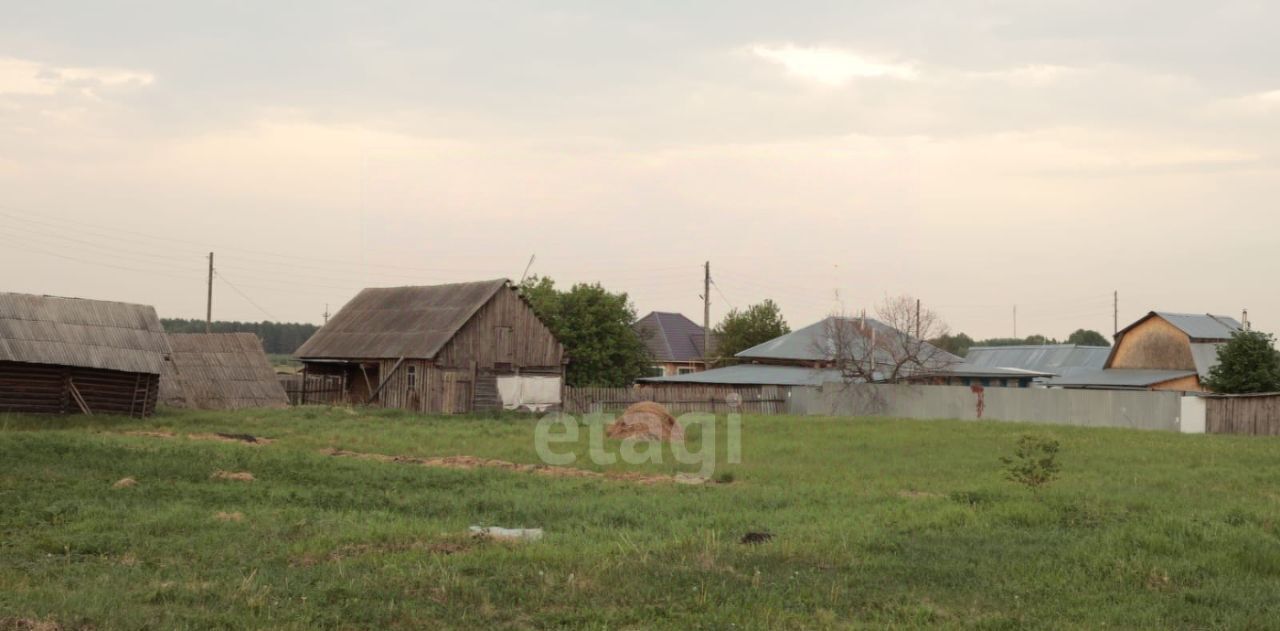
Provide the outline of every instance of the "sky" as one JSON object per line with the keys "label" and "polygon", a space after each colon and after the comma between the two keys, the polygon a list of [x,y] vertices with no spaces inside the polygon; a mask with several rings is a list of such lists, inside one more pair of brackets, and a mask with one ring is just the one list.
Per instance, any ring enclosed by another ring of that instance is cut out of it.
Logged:
{"label": "sky", "polygon": [[915,296],[957,331],[980,337],[1039,334],[1062,338],[1079,327],[1112,332],[1113,292],[1118,292],[1120,326],[1152,310],[1249,314],[1255,328],[1280,332],[1277,188],[1280,184],[1280,3],[1155,1],[693,2],[20,2],[0,0],[0,283],[0,290],[147,303],[165,317],[204,318],[208,252],[215,251],[214,319],[320,321],[363,287],[439,283],[539,274],[565,285],[591,281],[630,295],[638,311],[677,311],[701,320],[702,264],[712,262],[712,318],[771,297],[795,328],[836,312],[871,311],[888,296]]}

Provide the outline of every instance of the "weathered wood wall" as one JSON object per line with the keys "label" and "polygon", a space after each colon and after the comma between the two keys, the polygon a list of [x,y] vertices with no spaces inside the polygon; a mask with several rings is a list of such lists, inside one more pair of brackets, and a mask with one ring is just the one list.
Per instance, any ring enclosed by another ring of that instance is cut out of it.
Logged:
{"label": "weathered wood wall", "polygon": [[491,369],[501,373],[510,373],[519,368],[560,369],[564,355],[563,348],[551,332],[536,316],[531,308],[511,289],[503,289],[478,311],[439,352],[435,359],[436,365],[452,369],[470,368],[473,361],[479,369]]}
{"label": "weathered wood wall", "polygon": [[1188,336],[1161,317],[1151,317],[1128,331],[1123,335],[1107,368],[1153,369],[1166,370],[1197,370],[1191,350]]}
{"label": "weathered wood wall", "polygon": [[1206,397],[1206,433],[1270,436],[1280,435],[1280,394],[1261,395],[1216,396]]}
{"label": "weathered wood wall", "polygon": [[0,412],[59,414],[80,413],[80,409],[71,393],[70,384],[74,384],[92,414],[115,414],[146,418],[154,412],[159,390],[159,375],[85,368],[11,362],[0,362]]}
{"label": "weathered wood wall", "polygon": [[[620,412],[636,402],[651,401],[659,403],[676,415],[688,412],[704,412],[721,413],[733,411],[754,414],[784,414],[786,410],[790,388],[783,386],[719,386],[696,384],[642,384],[631,387],[566,387],[564,394],[564,411],[574,414],[583,414],[597,412]],[[740,396],[741,402],[735,411],[727,401],[731,393]]]}

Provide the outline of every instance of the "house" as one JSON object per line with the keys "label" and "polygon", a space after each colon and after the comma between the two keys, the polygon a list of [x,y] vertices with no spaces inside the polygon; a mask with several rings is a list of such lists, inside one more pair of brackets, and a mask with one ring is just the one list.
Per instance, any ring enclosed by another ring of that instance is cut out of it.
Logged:
{"label": "house", "polygon": [[1205,391],[1201,381],[1217,363],[1217,349],[1241,329],[1241,324],[1232,317],[1209,314],[1192,314],[1152,311],[1120,331],[1102,369],[1057,377],[1049,380],[1047,385],[1068,388],[1163,390],[1194,392]]}
{"label": "house", "polygon": [[703,327],[681,314],[666,312],[651,312],[636,322],[634,328],[644,342],[653,361],[653,376],[670,376],[701,372],[709,367],[708,353],[703,350],[706,340]]}
{"label": "house", "polygon": [[441,285],[365,289],[341,309],[294,354],[304,364],[304,374],[340,375],[349,402],[431,413],[460,413],[504,407],[542,407],[559,403],[566,361],[563,347],[509,280],[499,280]]}
{"label": "house", "polygon": [[169,368],[160,378],[160,401],[168,406],[210,410],[230,410],[246,408],[283,408],[288,406],[288,399],[264,351],[260,339],[252,333],[223,333],[168,334],[168,338],[172,353]]}
{"label": "house", "polygon": [[1033,383],[1042,385],[1051,377],[1069,377],[1100,370],[1104,367],[1111,347],[1064,344],[1045,345],[1025,345],[994,347],[979,346],[970,348],[964,360],[964,365],[979,369],[997,369],[1027,371],[1033,373],[1039,373],[1042,377],[1034,379]]}
{"label": "house", "polygon": [[883,379],[893,372],[893,347],[910,347],[915,355],[931,366],[928,370],[917,370],[910,380],[919,383],[951,383],[952,379],[965,380],[992,385],[1025,385],[1035,378],[1047,375],[1031,371],[972,368],[966,372],[949,372],[963,367],[963,359],[899,331],[873,318],[846,318],[833,316],[743,351],[734,356],[743,363],[697,373],[641,379],[647,383],[672,383],[714,385],[778,385],[783,386],[816,385],[844,380],[844,376],[833,361],[834,333],[840,330],[860,331],[850,341],[861,350],[853,350],[852,354],[867,353],[867,344],[876,344],[875,363],[883,368]]}
{"label": "house", "polygon": [[0,293],[0,412],[114,414],[145,418],[155,410],[161,377],[171,349],[153,306],[103,301],[9,293]]}

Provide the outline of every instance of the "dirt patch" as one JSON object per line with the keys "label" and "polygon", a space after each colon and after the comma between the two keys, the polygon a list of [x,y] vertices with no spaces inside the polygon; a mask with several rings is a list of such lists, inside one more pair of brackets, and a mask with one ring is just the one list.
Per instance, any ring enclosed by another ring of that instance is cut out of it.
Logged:
{"label": "dirt patch", "polygon": [[40,620],[25,618],[0,618],[0,631],[62,631],[65,627],[58,623],[46,620]]}
{"label": "dirt patch", "polygon": [[130,488],[135,486],[139,483],[134,478],[130,477],[126,477],[119,480],[112,485],[112,489],[119,489]]}
{"label": "dirt patch", "polygon": [[214,517],[217,521],[226,522],[242,522],[244,518],[243,512],[220,512],[222,511],[216,513]]}
{"label": "dirt patch", "polygon": [[156,438],[175,438],[177,435],[171,432],[159,431],[129,431],[124,433],[125,435],[132,436],[136,436]]}
{"label": "dirt patch", "polygon": [[577,468],[532,464],[520,464],[502,460],[481,458],[472,456],[454,456],[423,458],[354,452],[337,449],[327,449],[322,451],[330,456],[432,467],[467,470],[489,468],[554,477],[575,478],[589,478],[619,480],[643,484],[669,483],[674,481],[673,476],[657,476],[634,473],[603,473]]}
{"label": "dirt patch", "polygon": [[684,438],[684,430],[673,416],[661,404],[646,401],[633,404],[612,424],[607,429],[607,436],[614,439],[627,440],[652,440],[668,442],[682,442]]}
{"label": "dirt patch", "polygon": [[193,440],[211,441],[259,446],[271,444],[275,440],[261,437],[257,437],[247,434],[207,433],[200,434],[188,434],[187,438]]}
{"label": "dirt patch", "polygon": [[256,479],[251,472],[230,472],[216,469],[210,477],[214,479],[233,481],[252,482]]}
{"label": "dirt patch", "polygon": [[767,532],[748,532],[740,539],[740,544],[747,545],[760,545],[772,541],[774,534]]}
{"label": "dirt patch", "polygon": [[919,500],[926,499],[935,499],[944,497],[943,495],[924,491],[908,490],[903,490],[898,492],[898,496],[907,499]]}

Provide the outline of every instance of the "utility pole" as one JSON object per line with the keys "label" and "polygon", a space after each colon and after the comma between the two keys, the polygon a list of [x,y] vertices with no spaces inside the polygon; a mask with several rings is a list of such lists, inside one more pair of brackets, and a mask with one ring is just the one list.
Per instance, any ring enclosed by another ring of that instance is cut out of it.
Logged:
{"label": "utility pole", "polygon": [[323,314],[324,324],[328,325],[327,324],[330,315],[329,311],[329,307],[327,303],[326,302],[325,309],[325,310]]}
{"label": "utility pole", "polygon": [[214,253],[210,252],[208,256],[209,261],[208,270],[207,301],[206,321],[205,334],[211,333],[213,284],[214,272]]}
{"label": "utility pole", "polygon": [[1118,290],[1113,292],[1113,337],[1118,334]]}
{"label": "utility pole", "polygon": [[1242,313],[1242,322],[1241,322],[1243,330],[1247,331],[1251,330],[1251,326],[1248,317],[1248,311],[1246,307]]}
{"label": "utility pole", "polygon": [[711,282],[710,261],[704,263],[704,291],[703,295],[704,303],[704,333],[703,337],[704,347],[704,360],[709,361],[711,355],[710,350],[710,288]]}
{"label": "utility pole", "polygon": [[917,340],[921,337],[921,301],[917,297],[916,304],[915,318],[916,324],[916,335]]}

